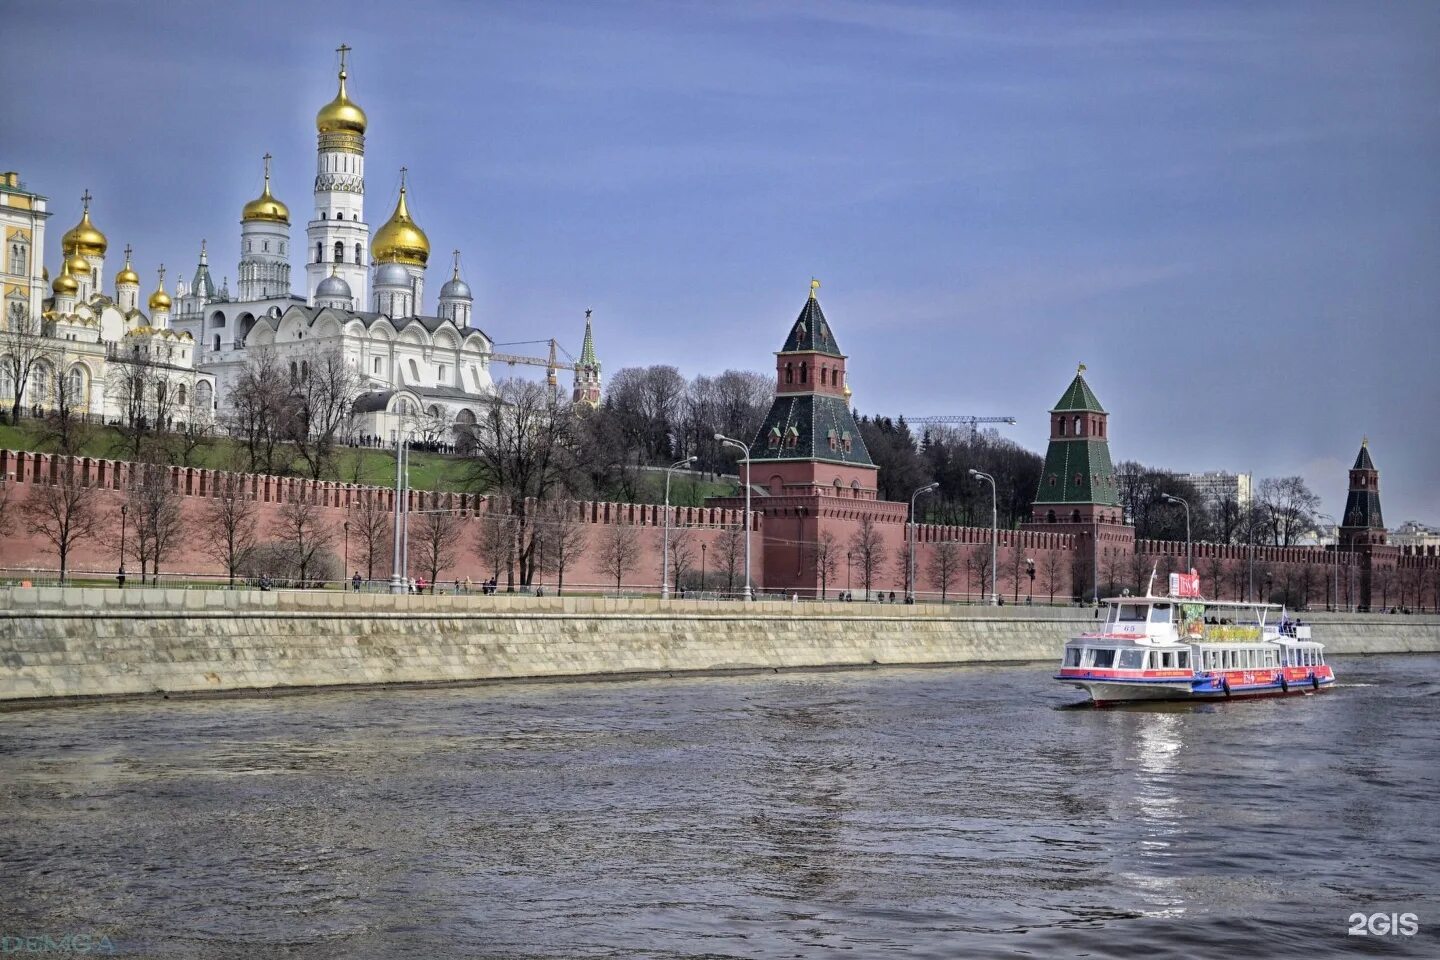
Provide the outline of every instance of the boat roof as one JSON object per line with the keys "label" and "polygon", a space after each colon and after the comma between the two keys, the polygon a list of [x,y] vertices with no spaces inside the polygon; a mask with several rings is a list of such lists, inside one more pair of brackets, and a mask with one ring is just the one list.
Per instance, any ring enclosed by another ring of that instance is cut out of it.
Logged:
{"label": "boat roof", "polygon": [[1158,596],[1147,595],[1145,596],[1127,596],[1104,598],[1100,602],[1105,604],[1184,603],[1202,604],[1207,607],[1230,607],[1251,610],[1283,610],[1282,605],[1270,603],[1214,600],[1198,597]]}

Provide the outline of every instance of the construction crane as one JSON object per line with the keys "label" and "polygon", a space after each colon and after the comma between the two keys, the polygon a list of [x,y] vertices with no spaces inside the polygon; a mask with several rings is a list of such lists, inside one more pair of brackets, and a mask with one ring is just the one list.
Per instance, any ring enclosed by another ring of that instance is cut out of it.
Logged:
{"label": "construction crane", "polygon": [[[498,352],[492,352],[489,359],[493,362],[503,362],[512,366],[519,364],[544,367],[547,372],[547,383],[553,391],[558,388],[556,370],[575,370],[573,358],[560,346],[555,338],[546,340],[522,341],[499,344],[495,346],[523,346],[535,344],[548,344],[548,354],[545,358]],[[564,353],[569,362],[558,359],[557,353]]]}
{"label": "construction crane", "polygon": [[968,425],[971,429],[971,437],[972,443],[977,437],[980,424],[1008,424],[1013,425],[1018,421],[1013,417],[984,417],[960,415],[952,416],[936,416],[912,418],[906,417],[906,422],[911,425],[934,426],[941,426]]}

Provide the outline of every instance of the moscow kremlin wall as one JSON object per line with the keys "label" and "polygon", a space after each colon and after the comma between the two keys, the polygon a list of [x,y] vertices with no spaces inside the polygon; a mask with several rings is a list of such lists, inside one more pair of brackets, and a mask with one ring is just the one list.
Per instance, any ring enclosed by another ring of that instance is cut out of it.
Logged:
{"label": "moscow kremlin wall", "polygon": [[[849,591],[861,597],[868,565],[872,591],[903,596],[906,590],[906,503],[877,500],[877,473],[852,415],[843,356],[813,291],[776,356],[776,398],[751,446],[751,463],[740,476],[752,484],[752,578],[760,592],[815,597]],[[1050,414],[1051,436],[1031,518],[1020,530],[998,532],[998,589],[1006,601],[1065,602],[1123,586],[1144,586],[1154,565],[1161,575],[1184,567],[1185,543],[1138,540],[1124,519],[1109,448],[1108,417],[1084,378],[1083,365]],[[1284,548],[1194,544],[1193,554],[1207,597],[1254,600],[1286,592],[1292,604],[1357,606],[1363,609],[1440,604],[1440,555],[1388,546],[1380,510],[1378,473],[1364,445],[1351,472],[1339,548]],[[0,568],[13,577],[52,575],[58,563],[53,548],[21,523],[31,491],[73,470],[99,493],[102,513],[116,518],[130,485],[130,463],[0,450],[0,475],[9,493],[10,530],[0,541]],[[612,590],[615,574],[604,572],[603,544],[614,525],[636,526],[640,551],[622,580],[625,591],[656,591],[661,578],[662,506],[573,501],[565,507],[588,533],[585,545],[564,575],[566,591]],[[252,475],[245,482],[258,507],[260,541],[276,540],[280,506],[292,499],[307,498],[334,534],[332,552],[342,556],[342,527],[367,497],[394,508],[393,490],[352,484]],[[916,596],[939,599],[935,557],[945,553],[955,574],[944,590],[950,599],[978,599],[987,592],[991,530],[923,524],[916,529]],[[725,558],[736,546],[744,497],[712,498],[704,508],[673,507],[672,539],[683,535],[692,586],[704,562],[707,590],[727,589]],[[496,497],[411,491],[413,510],[454,509],[465,530],[441,581],[486,580],[494,571],[474,550],[486,525],[514,511],[515,505]],[[221,575],[224,568],[205,551],[199,532],[206,499],[216,497],[218,471],[169,466],[168,479],[179,498],[186,531],[181,544],[161,562],[161,576]],[[74,576],[112,576],[119,565],[118,532],[107,533],[78,544],[68,564]],[[428,575],[419,558],[417,523],[412,519],[410,576]],[[352,538],[347,574],[360,566]],[[389,578],[389,561],[376,565],[375,578]],[[738,559],[735,589],[742,583]]]}

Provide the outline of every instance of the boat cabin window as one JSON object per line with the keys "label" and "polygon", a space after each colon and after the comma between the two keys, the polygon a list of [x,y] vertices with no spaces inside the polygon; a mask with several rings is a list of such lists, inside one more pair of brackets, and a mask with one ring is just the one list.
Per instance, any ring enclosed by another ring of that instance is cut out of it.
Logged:
{"label": "boat cabin window", "polygon": [[1146,650],[1121,650],[1119,654],[1118,668],[1123,669],[1145,669]]}
{"label": "boat cabin window", "polygon": [[1069,667],[1080,667],[1083,648],[1074,647],[1067,648],[1065,657],[1064,666]]}
{"label": "boat cabin window", "polygon": [[1114,656],[1116,651],[1112,649],[1091,649],[1091,661],[1090,665],[1099,668],[1109,668],[1113,666],[1114,662]]}
{"label": "boat cabin window", "polygon": [[1181,650],[1176,652],[1176,667],[1179,669],[1189,669],[1190,665],[1189,658],[1190,650]]}
{"label": "boat cabin window", "polygon": [[1276,651],[1267,649],[1263,653],[1263,658],[1262,667],[1277,667],[1277,662]]}
{"label": "boat cabin window", "polygon": [[1146,606],[1135,604],[1120,604],[1115,607],[1114,622],[1125,623],[1143,623],[1147,620]]}
{"label": "boat cabin window", "polygon": [[1165,624],[1170,622],[1171,605],[1167,604],[1156,604],[1150,609],[1149,619],[1150,623],[1159,624]]}

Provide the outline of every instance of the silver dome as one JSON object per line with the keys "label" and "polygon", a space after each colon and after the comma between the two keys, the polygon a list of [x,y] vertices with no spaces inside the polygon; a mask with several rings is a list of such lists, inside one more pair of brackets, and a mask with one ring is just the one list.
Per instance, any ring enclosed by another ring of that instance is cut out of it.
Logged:
{"label": "silver dome", "polygon": [[331,275],[323,279],[317,286],[315,296],[319,298],[338,299],[352,299],[352,292],[347,282],[341,277],[337,275]]}
{"label": "silver dome", "polygon": [[471,289],[465,281],[458,278],[452,278],[443,285],[440,292],[440,298],[454,298],[473,299]]}
{"label": "silver dome", "polygon": [[393,286],[408,288],[412,286],[410,275],[403,265],[391,262],[384,264],[377,269],[374,282],[376,287]]}

